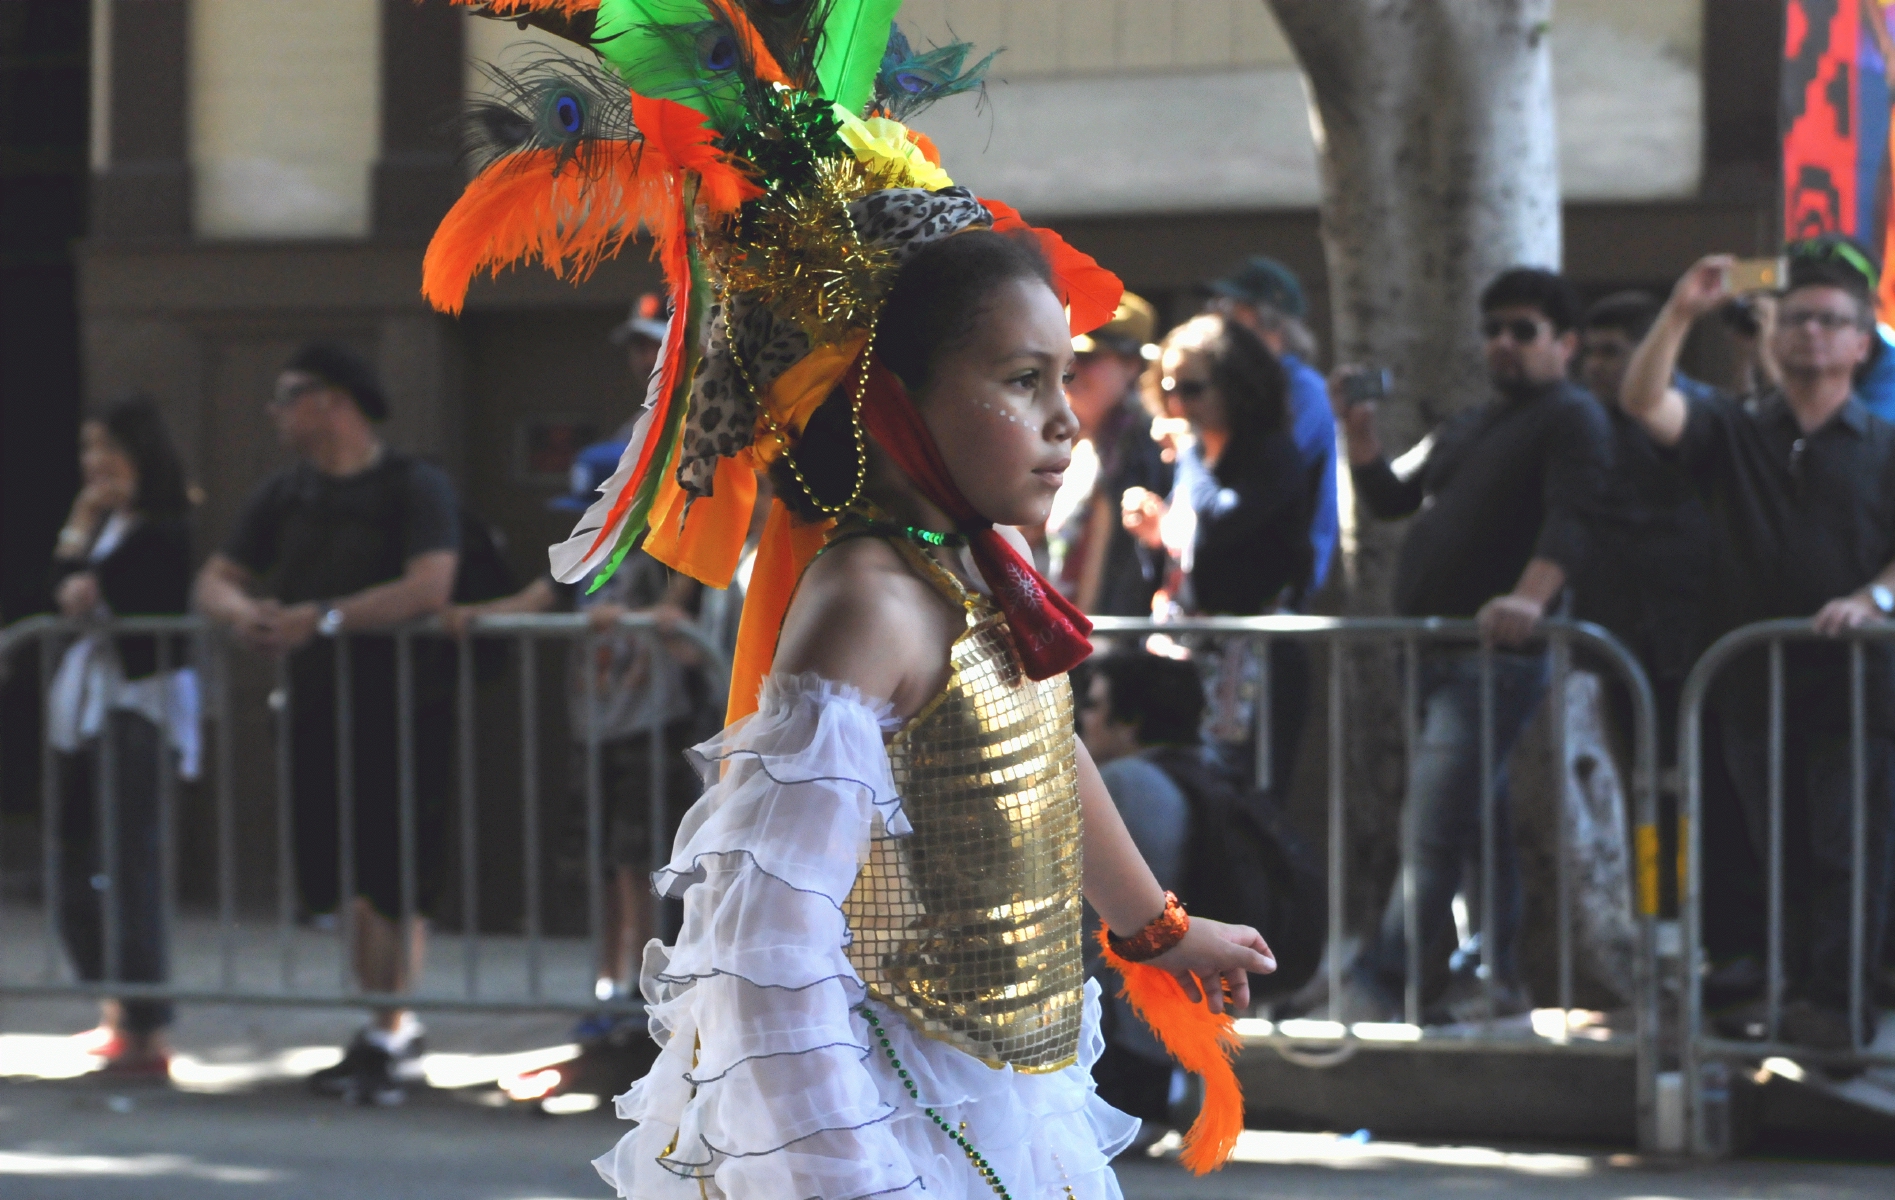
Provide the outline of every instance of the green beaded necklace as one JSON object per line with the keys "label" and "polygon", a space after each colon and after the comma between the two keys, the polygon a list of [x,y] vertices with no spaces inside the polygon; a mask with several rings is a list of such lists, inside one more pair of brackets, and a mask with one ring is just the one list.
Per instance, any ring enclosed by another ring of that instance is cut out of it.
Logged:
{"label": "green beaded necklace", "polygon": [[[1010,1194],[993,1168],[959,1129],[952,1127],[947,1120],[930,1107],[923,1106],[922,1110],[965,1154],[980,1176],[1002,1200],[1010,1200]],[[918,1088],[892,1048],[890,1040],[874,1012],[865,1005],[858,1010],[864,1018],[903,1085],[915,1102],[920,1105]]]}
{"label": "green beaded necklace", "polygon": [[912,542],[937,547],[945,547],[960,548],[966,544],[966,539],[958,533],[943,533],[910,525],[901,527],[902,535]]}

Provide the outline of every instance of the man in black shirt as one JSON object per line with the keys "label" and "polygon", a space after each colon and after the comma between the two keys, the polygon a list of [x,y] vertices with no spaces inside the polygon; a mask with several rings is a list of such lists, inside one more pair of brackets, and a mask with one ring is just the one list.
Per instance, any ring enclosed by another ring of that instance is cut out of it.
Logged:
{"label": "man in black shirt", "polygon": [[[388,410],[368,365],[340,347],[316,343],[301,350],[280,373],[270,410],[281,439],[300,461],[265,481],[248,500],[225,547],[202,567],[195,590],[198,610],[227,625],[247,648],[289,660],[292,793],[297,881],[305,908],[351,922],[357,983],[365,993],[404,992],[422,952],[423,920],[404,930],[398,675],[395,638],[369,632],[440,612],[449,601],[458,562],[457,500],[442,471],[387,449],[374,428]],[[419,914],[425,915],[441,842],[441,788],[447,776],[448,695],[438,683],[443,673],[416,665],[414,679],[415,892]],[[419,1024],[404,1010],[384,1008],[351,1045],[342,1062],[312,1078],[318,1087],[360,1102],[395,1103],[419,1069]],[[337,648],[351,678],[353,896],[342,897],[340,885]]]}
{"label": "man in black shirt", "polygon": [[[1484,637],[1499,648],[1492,656],[1494,760],[1496,764],[1494,909],[1483,922],[1492,943],[1481,947],[1482,962],[1495,973],[1495,1003],[1502,1013],[1524,1011],[1529,1002],[1514,965],[1522,896],[1510,826],[1504,763],[1515,739],[1531,719],[1547,683],[1546,656],[1521,649],[1586,559],[1588,514],[1598,502],[1611,456],[1606,415],[1591,397],[1567,381],[1567,366],[1575,350],[1577,306],[1563,279],[1547,271],[1517,267],[1498,276],[1481,295],[1486,361],[1496,398],[1453,416],[1395,465],[1387,460],[1376,436],[1370,404],[1341,409],[1355,494],[1367,511],[1384,520],[1415,515],[1397,562],[1394,605],[1402,616],[1477,617]],[[1478,650],[1441,648],[1424,656],[1420,686],[1420,743],[1410,767],[1409,798],[1419,849],[1416,871],[1424,982],[1435,991],[1452,949],[1452,900],[1458,889],[1478,900],[1477,879],[1462,879],[1463,863],[1478,861],[1481,843],[1481,660]],[[1342,1002],[1346,1020],[1391,1020],[1406,971],[1404,912],[1398,891],[1390,900],[1380,931],[1363,949]],[[1466,1017],[1451,994],[1442,1001],[1450,1020]]]}
{"label": "man in black shirt", "polygon": [[[1768,340],[1783,383],[1750,398],[1686,396],[1670,385],[1677,355],[1693,320],[1727,300],[1728,256],[1711,256],[1694,265],[1681,280],[1628,367],[1620,403],[1658,445],[1673,448],[1704,499],[1715,533],[1705,616],[1707,639],[1760,619],[1813,616],[1815,631],[1833,636],[1886,618],[1895,600],[1895,428],[1869,414],[1853,393],[1852,374],[1869,353],[1875,333],[1870,281],[1844,260],[1796,257]],[[1792,1041],[1830,1048],[1848,1047],[1852,773],[1846,648],[1791,643],[1785,653],[1784,818],[1789,999],[1784,1009],[1784,1035]],[[1756,880],[1768,852],[1767,662],[1761,650],[1738,659],[1713,689],[1706,713],[1703,904],[1706,939],[1714,960],[1754,952],[1766,924]],[[1895,718],[1887,653],[1872,645],[1866,655],[1867,844],[1864,848],[1864,966],[1879,959],[1889,879],[1891,770],[1895,768]],[[1762,1032],[1739,1012],[1726,1032]]]}
{"label": "man in black shirt", "polygon": [[[1604,504],[1593,524],[1596,544],[1611,549],[1591,555],[1580,578],[1574,581],[1574,616],[1605,626],[1632,651],[1648,675],[1657,699],[1660,757],[1667,763],[1674,752],[1678,698],[1685,677],[1705,646],[1700,626],[1700,611],[1711,566],[1711,527],[1703,503],[1676,457],[1657,446],[1619,403],[1623,378],[1632,355],[1658,315],[1659,300],[1645,292],[1622,292],[1604,298],[1588,308],[1581,329],[1580,380],[1607,411],[1613,434],[1613,463]],[[1630,700],[1615,680],[1610,686],[1618,725],[1628,729]],[[1710,386],[1677,373],[1672,384],[1687,396],[1711,396]]]}

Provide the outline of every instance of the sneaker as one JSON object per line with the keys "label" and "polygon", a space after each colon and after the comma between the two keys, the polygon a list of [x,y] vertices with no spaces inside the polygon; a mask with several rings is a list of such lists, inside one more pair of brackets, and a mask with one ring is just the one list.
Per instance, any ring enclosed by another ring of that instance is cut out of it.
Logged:
{"label": "sneaker", "polygon": [[1723,1038],[1745,1041],[1765,1041],[1768,1035],[1768,1008],[1766,999],[1757,998],[1708,1014],[1713,1029]]}
{"label": "sneaker", "polygon": [[393,1107],[406,1103],[407,1090],[404,1080],[398,1079],[395,1055],[379,1046],[369,1044],[360,1060],[358,1068],[345,1085],[342,1096],[346,1103],[360,1106]]}
{"label": "sneaker", "polygon": [[402,1084],[426,1086],[426,1079],[423,1059],[426,1052],[425,1037],[418,1024],[412,1025],[412,1031],[388,1050],[390,1076]]}
{"label": "sneaker", "polygon": [[333,1065],[315,1072],[307,1077],[306,1081],[311,1090],[323,1095],[342,1096],[350,1089],[350,1082],[365,1065],[376,1049],[368,1040],[368,1029],[357,1031],[346,1048],[341,1059]]}

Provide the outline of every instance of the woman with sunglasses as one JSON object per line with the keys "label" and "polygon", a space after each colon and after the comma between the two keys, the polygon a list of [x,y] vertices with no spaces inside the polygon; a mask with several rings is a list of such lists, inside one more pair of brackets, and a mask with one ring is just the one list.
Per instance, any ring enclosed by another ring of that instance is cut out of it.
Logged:
{"label": "woman with sunglasses", "polygon": [[1183,609],[1194,614],[1254,615],[1270,611],[1287,597],[1293,600],[1307,582],[1311,565],[1308,535],[1310,489],[1287,426],[1286,385],[1282,367],[1254,333],[1216,313],[1196,317],[1168,334],[1144,382],[1145,399],[1157,420],[1188,426],[1189,436],[1177,453],[1178,476],[1170,498],[1127,493],[1125,525],[1150,548],[1168,544],[1164,529],[1176,530],[1169,542],[1184,571]]}
{"label": "woman with sunglasses", "polygon": [[[1253,332],[1219,314],[1207,312],[1169,333],[1143,382],[1156,433],[1189,429],[1176,449],[1177,478],[1169,499],[1135,488],[1124,497],[1124,524],[1146,547],[1167,550],[1177,559],[1180,585],[1173,594],[1180,610],[1188,615],[1259,615],[1297,606],[1310,581],[1313,563],[1309,531],[1317,482],[1298,453],[1289,424],[1286,381],[1282,366]],[[1220,662],[1212,674],[1212,734],[1233,772],[1246,779],[1255,761],[1250,707],[1258,666],[1243,660]],[[1273,648],[1272,763],[1275,783],[1289,780],[1301,729],[1308,665],[1303,648],[1282,641]]]}

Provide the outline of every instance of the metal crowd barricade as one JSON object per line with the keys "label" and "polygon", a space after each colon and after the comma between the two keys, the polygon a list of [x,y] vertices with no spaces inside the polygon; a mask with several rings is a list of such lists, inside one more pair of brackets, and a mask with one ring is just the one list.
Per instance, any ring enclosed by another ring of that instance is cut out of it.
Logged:
{"label": "metal crowd barricade", "polygon": [[[162,750],[157,793],[162,922],[172,945],[168,983],[128,983],[120,957],[117,796],[112,785],[119,749],[109,718],[96,736],[97,889],[105,954],[101,981],[74,980],[61,945],[61,773],[58,751],[42,736],[40,760],[39,935],[44,947],[38,970],[22,967],[31,934],[3,891],[0,900],[0,996],[85,996],[201,1002],[541,1011],[591,1010],[605,922],[605,814],[596,674],[590,663],[600,640],[583,614],[488,616],[471,623],[467,637],[452,640],[431,620],[384,632],[395,646],[397,821],[400,918],[406,923],[419,913],[416,648],[427,643],[452,646],[454,792],[459,878],[459,971],[436,970],[399,994],[364,992],[355,986],[348,898],[355,894],[354,830],[355,636],[334,639],[339,908],[331,936],[299,910],[292,791],[295,696],[287,663],[276,662],[267,720],[272,729],[270,797],[237,795],[237,713],[233,708],[231,659],[243,653],[222,630],[196,617],[139,617],[87,623],[40,615],[0,629],[0,678],[34,652],[50,716],[50,689],[65,647],[84,635],[158,634],[159,673],[190,665],[201,684],[210,857],[211,903],[190,913],[190,938],[180,937],[179,786],[168,749]],[[581,680],[586,932],[584,939],[547,934],[541,870],[548,827],[541,772],[542,646],[549,641],[586,658]],[[481,883],[481,797],[496,788],[517,794],[522,900],[519,934],[483,932],[487,894]],[[491,640],[515,646],[519,779],[513,782],[481,777],[481,685],[476,678],[476,648]],[[273,811],[273,904],[241,904],[237,855],[239,806]],[[689,765],[670,761],[665,726],[665,672],[655,672],[649,784],[652,869],[669,855],[666,776]],[[621,618],[617,630],[643,639],[681,639],[696,645],[711,697],[725,694],[729,667],[726,652],[694,623],[660,629],[653,617],[639,613]],[[321,984],[304,960],[333,956],[333,983]],[[169,747],[175,711],[167,701],[159,745]],[[172,642],[189,637],[192,663],[177,662]],[[510,965],[511,986],[496,986],[495,968]]]}
{"label": "metal crowd barricade", "polygon": [[[1271,782],[1269,649],[1277,640],[1316,644],[1328,648],[1326,800],[1328,917],[1325,963],[1330,1008],[1323,1019],[1238,1021],[1246,1047],[1274,1047],[1305,1061],[1335,1060],[1366,1044],[1417,1052],[1509,1051],[1524,1054],[1603,1054],[1634,1059],[1639,1146],[1655,1149],[1658,1136],[1659,1011],[1656,964],[1658,805],[1656,707],[1649,681],[1629,650],[1595,624],[1545,621],[1543,638],[1552,671],[1545,702],[1552,706],[1556,795],[1565,798],[1565,706],[1573,653],[1583,649],[1602,662],[1628,690],[1633,714],[1632,823],[1637,942],[1631,986],[1633,1029],[1601,1038],[1573,1035],[1574,956],[1572,890],[1563,816],[1558,821],[1556,900],[1559,1023],[1547,1032],[1523,1030],[1494,1021],[1494,972],[1486,972],[1487,1019],[1472,1026],[1430,1027],[1422,1023],[1421,946],[1416,890],[1417,832],[1411,805],[1403,805],[1400,889],[1406,933],[1406,986],[1402,1022],[1345,1024],[1335,1019],[1344,981],[1346,934],[1348,675],[1346,651],[1376,647],[1398,648],[1403,697],[1402,737],[1405,761],[1412,763],[1419,743],[1417,679],[1426,649],[1457,646],[1477,652],[1480,671],[1481,844],[1480,927],[1484,954],[1493,946],[1496,788],[1493,651],[1481,646],[1478,629],[1473,620],[1275,616],[1196,618],[1162,623],[1128,618],[1094,618],[1095,640],[1162,636],[1250,643],[1263,667],[1254,714],[1258,782]],[[1312,677],[1312,706],[1319,685]]]}
{"label": "metal crowd barricade", "polygon": [[[1895,626],[1885,624],[1853,630],[1838,639],[1817,634],[1809,620],[1775,620],[1743,626],[1719,639],[1700,658],[1685,681],[1680,697],[1680,766],[1682,774],[1681,901],[1682,947],[1682,1088],[1688,1150],[1699,1155],[1720,1155],[1733,1150],[1729,1106],[1729,1064],[1734,1060],[1779,1061],[1852,1071],[1871,1066],[1895,1066],[1895,1054],[1873,1051],[1862,1039],[1862,1027],[1875,999],[1866,986],[1867,956],[1878,948],[1867,945],[1866,861],[1870,807],[1880,805],[1884,822],[1895,818],[1895,800],[1886,789],[1872,795],[1866,758],[1867,646],[1895,643]],[[1847,675],[1833,682],[1847,691],[1850,774],[1849,987],[1847,1012],[1853,1049],[1827,1050],[1785,1042],[1782,1027],[1785,986],[1785,815],[1786,721],[1795,717],[1785,712],[1785,645],[1791,642],[1839,644],[1847,647]],[[1703,914],[1704,705],[1720,675],[1740,654],[1761,647],[1766,653],[1767,805],[1764,1037],[1761,1041],[1723,1039],[1706,1030],[1700,981],[1705,973]]]}
{"label": "metal crowd barricade", "polygon": [[[404,995],[366,994],[354,988],[347,920],[331,935],[302,924],[294,872],[292,735],[295,697],[281,665],[267,719],[275,726],[268,798],[238,796],[231,660],[243,652],[196,618],[141,618],[114,622],[113,633],[184,633],[193,635],[211,738],[208,808],[214,887],[208,922],[215,951],[162,985],[123,983],[119,962],[109,962],[101,983],[72,982],[59,945],[58,783],[51,746],[43,750],[43,966],[22,974],[15,952],[0,957],[0,995],[85,995],[272,1004],[401,1005],[482,1010],[577,1010],[595,1007],[592,987],[603,927],[605,813],[598,725],[588,718],[582,748],[588,935],[584,940],[547,935],[541,872],[548,821],[543,791],[542,649],[549,640],[589,656],[597,643],[582,615],[485,617],[453,647],[453,707],[460,922],[458,962],[436,967]],[[1368,1043],[1418,1052],[1490,1051],[1621,1056],[1635,1060],[1640,1144],[1654,1145],[1659,1022],[1654,955],[1657,835],[1655,714],[1650,685],[1627,650],[1596,626],[1548,621],[1543,638],[1553,667],[1549,703],[1563,708],[1574,651],[1590,652],[1624,683],[1633,704],[1636,949],[1632,1030],[1604,1037],[1574,1036],[1567,1020],[1543,1035],[1492,1020],[1445,1030],[1422,1025],[1414,822],[1403,819],[1401,880],[1409,960],[1402,1023],[1348,1026],[1334,1020],[1242,1021],[1239,1029],[1248,1045],[1345,1054]],[[1411,761],[1419,742],[1417,673],[1425,650],[1480,645],[1473,621],[1261,617],[1199,619],[1164,623],[1103,617],[1094,622],[1100,639],[1158,634],[1249,643],[1265,672],[1255,710],[1259,781],[1271,780],[1269,650],[1279,640],[1330,648],[1325,696],[1329,729],[1345,732],[1350,712],[1345,651],[1392,647],[1399,655],[1404,699],[1403,745]],[[397,760],[402,914],[417,907],[416,646],[444,638],[432,624],[397,630]],[[516,804],[522,898],[518,933],[482,932],[498,915],[480,873],[482,800],[498,789]],[[1332,1005],[1343,989],[1348,795],[1346,736],[1329,737],[1326,806],[1329,915],[1327,970]],[[502,705],[476,681],[476,646],[494,638],[514,645],[518,780],[482,774],[484,736]],[[1496,809],[1493,657],[1478,650],[1481,669],[1482,926],[1493,920]],[[273,808],[274,904],[240,903],[237,859],[239,806]],[[43,680],[50,680],[62,641],[104,627],[33,617],[0,632],[0,670],[23,650],[37,648]],[[353,638],[336,644],[340,845],[350,845]],[[1557,855],[1558,1008],[1573,1010],[1575,945],[1568,854]],[[165,923],[177,938],[179,886],[178,789],[167,779],[160,793]],[[665,772],[686,767],[666,760],[662,728],[654,736],[650,785],[654,860],[665,854]],[[723,695],[728,667],[721,650],[692,625],[672,632],[697,644],[710,668],[709,694]],[[0,903],[0,938],[10,949],[24,941],[13,905]],[[622,627],[644,637],[660,636],[650,618],[627,617]],[[355,891],[350,855],[341,854],[340,895]],[[589,670],[580,672],[584,708],[599,703]],[[333,957],[334,973],[313,970],[315,959]],[[110,831],[111,795],[97,798]],[[100,755],[112,754],[109,727]],[[194,915],[201,941],[206,917]]]}

